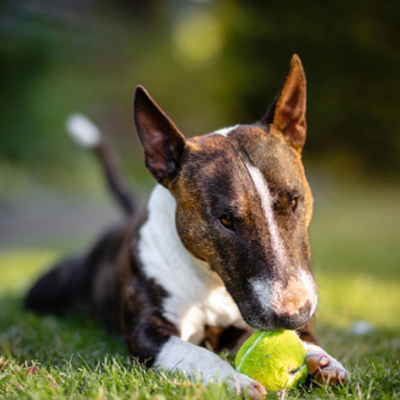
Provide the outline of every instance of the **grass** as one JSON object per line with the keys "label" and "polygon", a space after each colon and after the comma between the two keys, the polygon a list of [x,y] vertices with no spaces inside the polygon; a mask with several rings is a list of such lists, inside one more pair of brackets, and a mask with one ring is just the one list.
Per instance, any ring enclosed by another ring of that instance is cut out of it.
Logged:
{"label": "grass", "polygon": [[[267,398],[286,399],[391,399],[400,398],[400,231],[400,188],[391,186],[359,185],[340,188],[321,187],[317,194],[316,211],[311,231],[314,268],[320,288],[320,303],[318,311],[318,332],[325,348],[344,363],[351,373],[352,381],[347,386],[333,390],[322,388],[310,392],[300,391],[283,394],[269,394]],[[135,364],[128,356],[121,338],[111,336],[93,322],[79,315],[69,315],[63,318],[41,317],[22,311],[21,299],[29,284],[45,267],[62,253],[64,249],[17,248],[0,252],[0,398],[48,399],[79,398],[104,399],[226,399],[239,398],[222,383],[206,387],[164,374],[156,374]],[[368,321],[374,329],[362,336],[354,334],[352,327],[356,321]],[[233,355],[223,354],[229,361]]]}

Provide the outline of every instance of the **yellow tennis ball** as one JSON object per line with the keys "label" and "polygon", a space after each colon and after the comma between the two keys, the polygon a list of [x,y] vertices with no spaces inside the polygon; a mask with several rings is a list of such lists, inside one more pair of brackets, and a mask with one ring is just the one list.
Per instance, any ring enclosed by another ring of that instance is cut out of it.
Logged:
{"label": "yellow tennis ball", "polygon": [[259,331],[253,334],[242,346],[236,356],[235,363],[237,371],[247,375],[263,384],[267,391],[277,391],[285,388],[296,387],[301,384],[304,384],[308,374],[308,370],[305,361],[305,350],[298,336],[295,331],[281,330],[279,331]]}

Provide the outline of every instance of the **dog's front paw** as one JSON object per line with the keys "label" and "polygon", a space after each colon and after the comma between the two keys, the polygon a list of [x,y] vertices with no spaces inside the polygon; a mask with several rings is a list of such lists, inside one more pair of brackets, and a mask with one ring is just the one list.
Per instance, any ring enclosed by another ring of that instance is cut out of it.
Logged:
{"label": "dog's front paw", "polygon": [[255,400],[261,399],[265,397],[267,393],[266,390],[262,384],[258,382],[243,374],[238,373],[232,378],[235,385],[236,392],[238,395],[243,394],[247,394],[250,399]]}
{"label": "dog's front paw", "polygon": [[307,352],[306,357],[306,363],[310,373],[312,379],[322,385],[328,384],[328,385],[332,386],[345,383],[350,381],[350,377],[347,371],[339,361],[332,357],[322,350],[316,350]]}

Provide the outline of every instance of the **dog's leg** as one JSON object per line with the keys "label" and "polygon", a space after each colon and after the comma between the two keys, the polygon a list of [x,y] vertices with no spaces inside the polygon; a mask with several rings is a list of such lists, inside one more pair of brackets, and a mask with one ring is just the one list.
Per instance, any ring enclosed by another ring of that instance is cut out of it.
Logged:
{"label": "dog's leg", "polygon": [[243,393],[247,393],[250,398],[257,399],[265,396],[266,392],[264,387],[258,382],[241,373],[236,372],[232,366],[210,351],[206,349],[184,341],[176,336],[172,336],[166,342],[157,356],[154,365],[157,368],[165,369],[169,372],[174,372],[183,374],[192,380],[201,380],[205,383],[216,382],[220,381],[225,382],[234,388],[238,394]]}
{"label": "dog's leg", "polygon": [[127,228],[123,227],[111,230],[101,237],[99,241],[86,253],[62,260],[53,266],[51,270],[38,279],[25,297],[24,304],[26,308],[39,313],[61,314],[69,310],[73,310],[92,315],[98,320],[104,323],[110,331],[120,331],[118,313],[119,297],[116,279],[117,275],[114,266],[114,260],[123,242],[124,234]]}
{"label": "dog's leg", "polygon": [[314,316],[306,326],[298,330],[301,339],[306,352],[306,363],[310,372],[311,378],[321,384],[335,385],[343,383],[350,380],[349,374],[342,364],[317,345],[319,344],[314,332]]}
{"label": "dog's leg", "polygon": [[88,290],[79,291],[79,289],[85,286],[81,278],[83,269],[85,264],[85,256],[76,256],[67,258],[59,262],[48,272],[41,277],[29,291],[24,300],[24,304],[25,308],[42,314],[61,314],[66,310],[71,308],[78,309],[84,312],[88,312],[90,305],[89,303]]}
{"label": "dog's leg", "polygon": [[327,384],[331,386],[344,383],[350,380],[350,376],[347,370],[343,366],[342,364],[320,347],[311,343],[303,342],[304,347],[307,351],[306,356],[306,363],[311,375],[312,379],[322,385]]}
{"label": "dog's leg", "polygon": [[246,376],[235,371],[233,367],[209,350],[187,342],[179,338],[179,329],[163,316],[161,303],[166,293],[152,280],[140,275],[140,269],[134,275],[126,276],[126,284],[122,289],[123,300],[122,305],[122,327],[129,352],[136,359],[140,362],[173,373],[181,373],[193,380],[201,379],[205,383],[220,381],[225,381],[239,393],[246,392],[253,399],[261,398],[266,392],[262,385]]}

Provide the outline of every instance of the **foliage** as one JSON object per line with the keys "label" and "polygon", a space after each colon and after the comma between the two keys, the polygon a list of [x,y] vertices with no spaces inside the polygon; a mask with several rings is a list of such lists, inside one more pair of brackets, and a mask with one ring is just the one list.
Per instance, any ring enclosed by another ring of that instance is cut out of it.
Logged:
{"label": "foliage", "polygon": [[379,2],[375,0],[364,2],[319,2],[209,1],[105,1],[100,4],[89,0],[85,5],[63,0],[55,6],[48,2],[4,2],[0,31],[2,38],[0,72],[3,81],[0,120],[0,162],[9,162],[46,174],[50,165],[54,168],[79,170],[83,157],[70,143],[64,133],[64,120],[71,112],[81,111],[93,118],[124,155],[125,162],[130,166],[141,161],[140,148],[134,134],[131,115],[132,92],[136,84],[143,82],[187,135],[199,134],[239,122],[252,122],[261,116],[281,86],[292,54],[299,53],[307,71],[309,90],[308,117],[310,137],[305,153],[310,159],[329,165],[341,173],[364,171],[397,175],[400,171],[400,142],[396,136],[400,126],[398,90],[400,59],[397,51],[399,18],[395,2]]}

